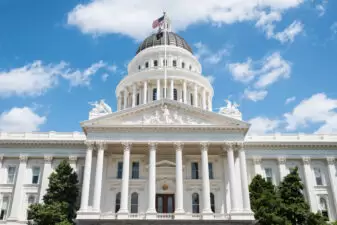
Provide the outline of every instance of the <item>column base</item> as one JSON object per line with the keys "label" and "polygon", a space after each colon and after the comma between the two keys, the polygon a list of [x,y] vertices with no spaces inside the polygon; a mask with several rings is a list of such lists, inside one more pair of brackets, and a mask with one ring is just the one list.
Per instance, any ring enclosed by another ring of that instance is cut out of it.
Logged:
{"label": "column base", "polygon": [[202,211],[202,215],[201,215],[203,220],[213,219],[214,218],[213,211],[210,209],[205,209]]}
{"label": "column base", "polygon": [[128,219],[128,217],[129,213],[127,209],[120,209],[117,213],[117,219]]}
{"label": "column base", "polygon": [[255,220],[254,215],[254,213],[252,211],[248,210],[238,211],[240,210],[232,210],[230,213],[230,220]]}
{"label": "column base", "polygon": [[180,220],[186,219],[186,217],[184,209],[176,209],[174,213],[174,217],[175,219]]}

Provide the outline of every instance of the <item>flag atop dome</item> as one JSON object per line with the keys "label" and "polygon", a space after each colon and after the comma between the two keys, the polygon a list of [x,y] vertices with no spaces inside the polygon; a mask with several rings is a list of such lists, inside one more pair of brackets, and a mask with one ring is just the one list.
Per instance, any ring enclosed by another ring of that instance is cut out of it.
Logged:
{"label": "flag atop dome", "polygon": [[158,18],[159,19],[154,20],[152,24],[152,28],[154,29],[161,25],[163,23],[165,16],[165,15],[162,16]]}

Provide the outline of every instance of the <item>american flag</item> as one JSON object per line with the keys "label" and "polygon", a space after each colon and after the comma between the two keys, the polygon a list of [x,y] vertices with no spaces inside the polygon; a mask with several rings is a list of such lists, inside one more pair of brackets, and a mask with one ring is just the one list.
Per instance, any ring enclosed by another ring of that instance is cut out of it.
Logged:
{"label": "american flag", "polygon": [[153,21],[152,26],[153,30],[154,29],[161,25],[164,19],[164,16],[161,17]]}

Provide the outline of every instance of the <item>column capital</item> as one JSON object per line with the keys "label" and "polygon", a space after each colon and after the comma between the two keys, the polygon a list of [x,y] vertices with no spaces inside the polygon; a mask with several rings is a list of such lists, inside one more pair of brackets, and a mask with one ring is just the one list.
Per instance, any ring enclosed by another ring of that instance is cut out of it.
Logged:
{"label": "column capital", "polygon": [[328,157],[326,158],[327,160],[328,165],[334,165],[335,163],[335,157]]}
{"label": "column capital", "polygon": [[51,155],[44,155],[44,159],[45,163],[51,163],[53,159],[53,156]]}
{"label": "column capital", "polygon": [[76,155],[71,155],[68,157],[70,162],[72,162],[76,163],[76,162],[78,158]]}
{"label": "column capital", "polygon": [[244,142],[234,142],[232,143],[233,145],[233,150],[236,151],[240,151],[244,150]]}
{"label": "column capital", "polygon": [[253,157],[253,161],[254,165],[256,165],[261,164],[262,158],[259,156],[255,157]]}
{"label": "column capital", "polygon": [[305,165],[309,165],[311,161],[311,158],[309,157],[302,157],[303,163]]}
{"label": "column capital", "polygon": [[97,142],[96,143],[97,147],[98,145],[98,150],[105,150],[107,146],[107,143],[104,141],[99,141]]}
{"label": "column capital", "polygon": [[87,146],[87,150],[92,151],[94,147],[94,142],[92,141],[85,141],[85,145]]}
{"label": "column capital", "polygon": [[182,142],[174,142],[173,145],[176,151],[181,151],[183,149],[184,145],[184,143]]}
{"label": "column capital", "polygon": [[149,150],[151,151],[152,150],[156,150],[158,143],[156,142],[148,142]]}
{"label": "column capital", "polygon": [[21,164],[22,163],[26,163],[28,159],[28,156],[23,154],[20,154],[19,159]]}
{"label": "column capital", "polygon": [[200,142],[201,151],[208,151],[208,146],[209,148],[210,143],[206,141],[202,142]]}
{"label": "column capital", "polygon": [[132,146],[132,142],[127,141],[125,142],[120,143],[123,145],[123,151],[125,152],[126,151],[130,151]]}
{"label": "column capital", "polygon": [[286,162],[286,157],[282,156],[283,157],[278,157],[278,159],[277,159],[279,164],[285,164]]}
{"label": "column capital", "polygon": [[233,151],[233,146],[234,148],[233,143],[234,142],[224,142],[222,146],[223,151],[228,152],[229,151]]}

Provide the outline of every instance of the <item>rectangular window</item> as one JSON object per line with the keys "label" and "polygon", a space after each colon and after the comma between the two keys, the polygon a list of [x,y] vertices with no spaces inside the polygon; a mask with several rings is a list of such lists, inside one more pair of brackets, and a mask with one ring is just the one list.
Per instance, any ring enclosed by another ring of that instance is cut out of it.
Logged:
{"label": "rectangular window", "polygon": [[267,181],[272,183],[273,181],[273,179],[272,168],[265,168],[265,177]]}
{"label": "rectangular window", "polygon": [[192,173],[191,172],[192,179],[199,179],[198,163],[196,162],[192,162],[191,165],[191,171]]}
{"label": "rectangular window", "polygon": [[178,98],[177,93],[177,89],[174,89],[173,92],[174,96],[174,100],[177,100],[177,96]]}
{"label": "rectangular window", "polygon": [[16,168],[15,166],[9,166],[7,172],[8,172],[7,175],[7,184],[13,184],[15,180]]}
{"label": "rectangular window", "polygon": [[157,67],[158,65],[158,61],[156,60],[154,60],[154,67]]}
{"label": "rectangular window", "polygon": [[38,184],[39,182],[40,171],[40,167],[33,167],[32,170],[32,184]]}
{"label": "rectangular window", "polygon": [[2,205],[1,204],[0,220],[5,220],[7,217],[9,205],[9,200],[10,200],[9,196],[3,196]]}
{"label": "rectangular window", "polygon": [[193,94],[190,94],[190,100],[192,107],[194,105],[193,100]]}
{"label": "rectangular window", "polygon": [[213,164],[211,163],[208,164],[209,174],[209,179],[214,179],[213,172]]}
{"label": "rectangular window", "polygon": [[177,61],[175,60],[173,60],[173,67],[176,67],[177,65]]}
{"label": "rectangular window", "polygon": [[122,179],[123,166],[123,162],[118,162],[117,174],[117,178],[119,179]]}
{"label": "rectangular window", "polygon": [[133,162],[132,165],[132,179],[139,179],[139,162]]}
{"label": "rectangular window", "polygon": [[140,101],[140,95],[141,94],[137,93],[136,101],[136,105],[139,105]]}
{"label": "rectangular window", "polygon": [[322,175],[321,172],[320,168],[314,168],[314,172],[316,183],[316,185],[323,185]]}
{"label": "rectangular window", "polygon": [[155,87],[153,90],[153,101],[157,100],[157,90]]}

